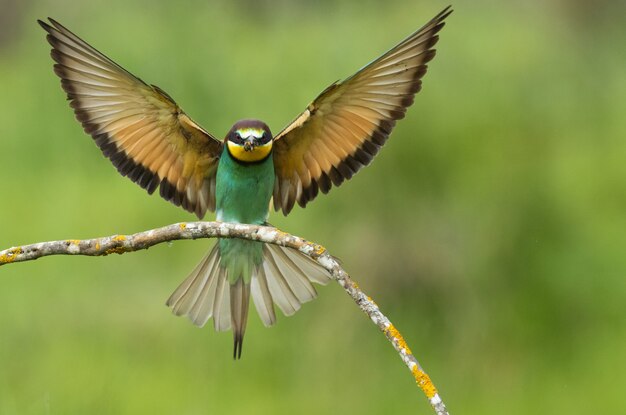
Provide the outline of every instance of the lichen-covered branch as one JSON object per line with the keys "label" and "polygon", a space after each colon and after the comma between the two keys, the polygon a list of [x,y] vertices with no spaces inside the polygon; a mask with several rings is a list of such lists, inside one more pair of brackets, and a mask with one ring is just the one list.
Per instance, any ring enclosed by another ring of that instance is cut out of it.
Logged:
{"label": "lichen-covered branch", "polygon": [[400,333],[390,321],[380,310],[374,301],[362,291],[343,269],[335,258],[328,253],[322,246],[283,232],[273,227],[217,222],[190,222],[175,224],[130,235],[120,235],[84,240],[64,240],[38,243],[11,248],[0,251],[0,266],[12,263],[28,261],[51,255],[71,255],[102,256],[114,253],[120,254],[145,249],[160,243],[176,240],[219,237],[224,238],[240,238],[270,243],[297,249],[315,260],[330,272],[332,276],[352,298],[361,310],[369,316],[391,343],[414,377],[417,384],[427,397],[437,415],[448,415],[447,410],[435,387],[414,356]]}

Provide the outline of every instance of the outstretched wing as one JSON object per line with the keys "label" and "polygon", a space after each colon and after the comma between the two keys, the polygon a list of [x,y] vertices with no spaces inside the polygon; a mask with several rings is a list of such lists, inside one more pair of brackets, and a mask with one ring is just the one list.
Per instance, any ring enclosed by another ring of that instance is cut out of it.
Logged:
{"label": "outstretched wing", "polygon": [[276,178],[273,196],[274,208],[288,215],[296,201],[303,207],[321,191],[326,194],[333,185],[338,186],[345,180],[350,178],[362,167],[369,164],[387,139],[397,120],[403,118],[407,108],[413,103],[414,95],[421,89],[421,79],[426,72],[428,63],[435,55],[433,47],[438,41],[437,33],[444,25],[443,20],[453,11],[448,7],[417,31],[386,53],[344,81],[332,84],[311,103],[302,114],[276,136],[273,149]]}
{"label": "outstretched wing", "polygon": [[82,124],[85,131],[91,135],[105,156],[109,158],[121,174],[128,177],[152,194],[158,187],[162,197],[202,218],[207,210],[215,210],[215,179],[217,167],[223,144],[190,119],[166,93],[156,86],[147,84],[121,67],[54,20],[49,18],[50,24],[37,21],[48,32],[47,39],[52,47],[51,56],[55,62],[54,71],[61,79],[61,84],[66,93],[77,118]]}

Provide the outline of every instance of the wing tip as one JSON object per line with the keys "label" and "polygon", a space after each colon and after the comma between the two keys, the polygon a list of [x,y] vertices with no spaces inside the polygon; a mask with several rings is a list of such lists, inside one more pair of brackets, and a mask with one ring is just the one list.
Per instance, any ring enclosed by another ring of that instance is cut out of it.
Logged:
{"label": "wing tip", "polygon": [[47,17],[47,21],[40,19],[36,19],[37,23],[47,32],[51,35],[53,35],[55,31],[63,33],[67,33],[70,31],[61,24],[56,20],[51,17]]}
{"label": "wing tip", "polygon": [[[49,29],[51,29],[51,27],[48,23],[43,20],[39,19],[36,20],[36,21],[45,31],[49,32]],[[49,16],[48,19],[50,19]]]}
{"label": "wing tip", "polygon": [[434,21],[440,21],[440,22],[447,18],[449,15],[453,13],[454,9],[452,9],[452,5],[451,4],[446,7],[433,18]]}
{"label": "wing tip", "polygon": [[[281,212],[286,216],[290,213],[296,202],[299,206],[304,207],[317,196],[318,192],[327,194],[333,186],[338,187],[342,182],[351,178],[361,167],[369,164],[388,138],[397,120],[404,118],[408,107],[414,103],[415,96],[422,88],[422,78],[427,72],[429,63],[436,56],[436,51],[433,47],[438,43],[439,37],[438,33],[445,24],[444,20],[453,12],[452,5],[448,5],[427,23],[393,48],[355,74],[341,82],[346,83],[369,66],[374,64],[408,43],[412,42],[410,47],[419,47],[419,53],[411,56],[420,60],[416,68],[407,90],[402,95],[399,102],[399,109],[389,114],[387,119],[382,119],[374,129],[370,136],[338,165],[333,165],[330,171],[324,171],[320,176],[310,180],[310,185],[303,189],[299,196],[294,193],[295,184],[287,177],[279,178],[285,181],[291,181],[287,186],[276,186],[274,193],[274,209]],[[295,121],[285,128],[277,137],[282,137],[291,131],[294,127]],[[334,82],[316,98],[315,102],[328,91],[337,86]],[[315,109],[309,106],[305,112],[309,111],[308,118],[315,114]],[[295,120],[297,121],[301,119],[302,115]],[[302,127],[302,123],[295,127]]]}

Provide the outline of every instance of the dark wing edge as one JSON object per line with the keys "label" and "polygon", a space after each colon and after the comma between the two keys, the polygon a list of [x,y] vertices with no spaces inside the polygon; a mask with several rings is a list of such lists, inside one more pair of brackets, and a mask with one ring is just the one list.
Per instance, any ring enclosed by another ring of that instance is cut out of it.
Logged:
{"label": "dark wing edge", "polygon": [[[388,138],[397,120],[404,118],[407,109],[414,101],[415,94],[420,91],[423,77],[427,70],[427,63],[433,59],[436,52],[433,48],[439,38],[437,34],[445,24],[444,19],[453,12],[450,5],[427,23],[390,50],[343,81],[331,84],[293,121],[275,137],[274,158],[276,170],[276,179],[273,197],[274,209],[286,215],[291,211],[296,201],[303,208],[321,192],[327,194],[333,186],[338,186],[345,180],[349,179],[364,166],[369,164]],[[373,81],[375,77],[393,83],[392,77],[398,78],[397,84],[387,88]],[[354,118],[354,106],[362,107],[359,110],[370,115]],[[393,102],[389,91],[401,86]],[[407,64],[407,69],[392,71],[400,64]],[[403,78],[403,72],[412,71],[410,79]],[[414,48],[418,53],[410,55]]]}
{"label": "dark wing edge", "polygon": [[[120,174],[129,178],[151,194],[158,188],[162,198],[202,218],[207,210],[215,211],[215,175],[223,144],[188,117],[170,96],[155,85],[149,85],[123,68],[56,21],[49,17],[50,24],[37,19],[38,24],[47,32],[47,41],[52,46],[51,57],[55,61],[54,72],[61,80],[61,85],[66,94],[77,120],[82,124],[84,131],[92,137],[104,155],[109,158]],[[149,136],[141,144],[145,149],[127,143],[141,140],[140,135]],[[132,130],[127,137],[119,137],[121,126]],[[191,152],[199,153],[190,162],[186,156]]]}

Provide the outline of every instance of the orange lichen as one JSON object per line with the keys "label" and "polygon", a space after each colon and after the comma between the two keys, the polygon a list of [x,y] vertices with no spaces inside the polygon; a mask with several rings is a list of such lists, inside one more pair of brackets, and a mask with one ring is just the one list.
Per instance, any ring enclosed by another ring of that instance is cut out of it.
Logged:
{"label": "orange lichen", "polygon": [[15,261],[18,255],[22,253],[23,252],[21,248],[17,247],[18,248],[13,248],[8,250],[6,254],[0,255],[0,264],[7,264]]}
{"label": "orange lichen", "polygon": [[323,247],[323,246],[315,244],[314,247],[314,251],[317,256],[320,256],[326,252],[326,248]]}
{"label": "orange lichen", "polygon": [[281,237],[279,238],[285,238],[290,236],[289,234],[279,229],[274,229],[277,235]]}
{"label": "orange lichen", "polygon": [[181,230],[187,229],[186,228],[186,224],[184,223],[180,223],[179,226]]}
{"label": "orange lichen", "polygon": [[386,330],[386,334],[396,341],[397,344],[400,349],[404,349],[407,354],[412,354],[412,353],[406,342],[403,337],[393,324],[390,324],[388,328]]}
{"label": "orange lichen", "polygon": [[108,249],[104,252],[104,255],[107,255],[115,253],[118,254],[122,254],[128,251],[125,247],[121,246],[120,247],[116,247]]}
{"label": "orange lichen", "polygon": [[412,373],[417,383],[420,388],[429,399],[432,399],[437,393],[437,391],[431,380],[429,376],[418,367],[418,365],[414,365],[412,369]]}
{"label": "orange lichen", "polygon": [[67,240],[64,242],[68,245],[78,245],[80,244],[80,240]]}
{"label": "orange lichen", "polygon": [[95,248],[96,250],[100,250],[100,244],[97,242],[96,241]]}
{"label": "orange lichen", "polygon": [[[127,252],[128,252],[129,249],[123,246],[123,244],[117,244],[122,246],[116,246],[106,250],[104,254],[104,255],[108,255],[114,253],[121,254]],[[122,243],[127,240],[127,237],[123,235],[117,235],[111,238],[111,240],[115,242]]]}

